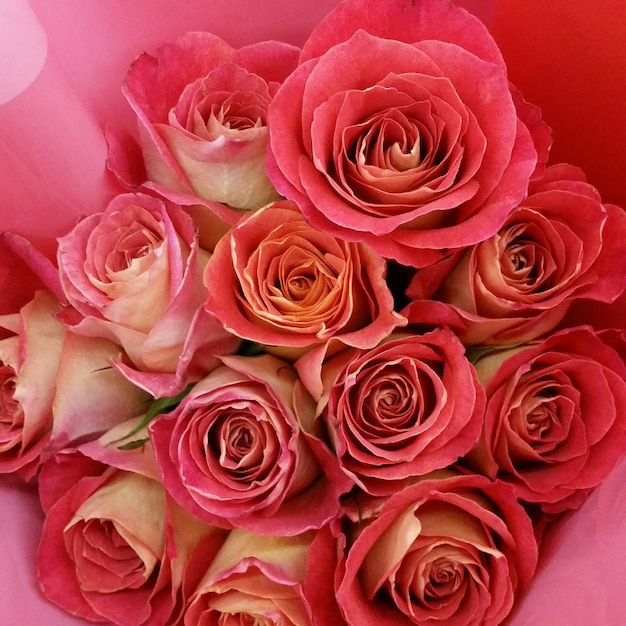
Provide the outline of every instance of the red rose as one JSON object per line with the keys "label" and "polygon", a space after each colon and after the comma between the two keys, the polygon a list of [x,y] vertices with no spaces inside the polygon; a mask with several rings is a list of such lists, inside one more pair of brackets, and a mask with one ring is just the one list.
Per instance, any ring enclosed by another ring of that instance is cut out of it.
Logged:
{"label": "red rose", "polygon": [[531,579],[537,563],[537,547],[530,518],[518,503],[509,485],[476,474],[425,480],[404,489],[373,508],[364,507],[361,511],[362,520],[346,525],[345,538],[339,537],[345,545],[335,577],[337,601],[348,624],[383,624],[390,626],[413,624],[444,624],[448,626],[491,626],[501,623],[511,610],[516,595]]}
{"label": "red rose", "polygon": [[404,479],[424,475],[452,464],[471,449],[478,440],[482,427],[484,404],[484,392],[477,380],[474,369],[465,356],[465,349],[453,333],[443,328],[424,335],[393,334],[371,350],[345,349],[329,359],[318,373],[307,363],[296,363],[305,384],[310,380],[320,378],[322,415],[328,425],[334,447],[342,468],[360,487],[370,493],[380,495],[393,493]]}
{"label": "red rose", "polygon": [[607,331],[597,334],[589,326],[561,331],[536,344],[488,353],[476,363],[479,378],[486,387],[487,399],[483,446],[477,459],[489,473],[513,484],[520,499],[540,503],[546,512],[557,512],[578,505],[588,490],[603,481],[626,452],[626,365],[624,361],[625,345],[623,336]]}
{"label": "red rose", "polygon": [[[438,282],[435,273],[447,271],[433,266],[417,273],[407,292],[413,298],[430,298],[450,305],[454,309],[445,313],[445,319],[455,328],[465,344],[502,344],[530,340],[553,329],[562,319],[573,300],[582,298],[611,303],[623,292],[626,282],[626,216],[619,207],[602,204],[598,192],[586,182],[581,171],[568,164],[549,167],[541,179],[531,184],[529,195],[510,215],[496,235],[464,251],[436,289],[432,287]],[[424,322],[427,318],[435,322],[442,306],[423,299],[416,299],[405,313],[411,321]]]}
{"label": "red rose", "polygon": [[285,80],[270,106],[270,178],[281,193],[298,204],[303,214],[315,227],[350,241],[364,241],[384,256],[408,265],[425,266],[440,258],[447,249],[467,246],[493,235],[525,194],[530,177],[536,166],[538,156],[529,131],[518,116],[501,55],[482,22],[444,0],[374,2],[370,0],[347,0],[341,4],[315,29],[303,49],[299,67]]}

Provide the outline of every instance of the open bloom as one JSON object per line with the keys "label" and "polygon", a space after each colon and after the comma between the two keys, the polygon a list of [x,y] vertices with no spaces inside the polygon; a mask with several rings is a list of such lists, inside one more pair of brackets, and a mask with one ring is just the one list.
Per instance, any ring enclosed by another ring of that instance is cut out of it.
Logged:
{"label": "open bloom", "polygon": [[282,194],[299,205],[303,214],[315,227],[347,240],[365,242],[385,257],[420,268],[437,260],[449,250],[473,244],[494,234],[515,205],[522,200],[538,159],[531,133],[518,116],[502,58],[492,38],[479,20],[444,0],[375,2],[371,0],[348,0],[341,3],[313,32],[303,49],[298,68],[283,83],[271,105],[269,114],[271,158],[268,164],[271,179]]}
{"label": "open bloom", "polygon": [[479,379],[486,386],[487,402],[484,431],[484,444],[475,458],[487,472],[513,484],[520,500],[539,503],[546,512],[557,512],[578,506],[589,490],[605,479],[626,451],[626,372],[624,339],[621,333],[605,331],[597,334],[589,326],[564,330],[534,344],[488,353],[476,363]]}
{"label": "open bloom", "polygon": [[348,490],[350,482],[339,470],[336,460],[324,442],[320,426],[314,422],[314,404],[287,363],[268,354],[254,357],[222,357],[223,364],[196,385],[171,414],[161,416],[150,425],[150,433],[165,485],[174,498],[194,515],[210,523],[229,528],[235,527],[266,534],[291,536],[312,528],[318,528],[338,514],[340,495]]}
{"label": "open bloom", "polygon": [[364,505],[361,520],[345,526],[345,545],[336,577],[336,599],[349,624],[383,624],[390,626],[413,624],[444,624],[448,626],[494,626],[501,623],[511,610],[515,596],[531,579],[537,563],[537,547],[531,522],[509,485],[477,475],[452,476],[421,481],[400,491],[370,510]]}
{"label": "open bloom", "polygon": [[194,571],[186,568],[195,551],[201,551],[203,563],[209,562],[225,538],[225,532],[203,524],[178,507],[166,494],[161,483],[149,448],[120,452],[111,441],[116,438],[107,436],[101,441],[93,442],[76,451],[64,451],[47,461],[41,470],[40,495],[46,515],[39,551],[39,579],[44,596],[70,613],[92,621],[113,623],[119,626],[163,625],[176,623],[177,614],[186,603],[180,592],[184,582],[192,586],[197,580]]}
{"label": "open bloom", "polygon": [[326,344],[332,339],[338,339],[344,344],[370,348],[405,320],[393,311],[393,298],[385,282],[385,261],[364,244],[346,242],[313,228],[305,221],[295,205],[289,202],[277,202],[254,212],[242,219],[219,243],[206,268],[204,279],[208,292],[205,308],[219,319],[229,331],[242,338],[284,349],[277,351],[286,358],[299,356],[308,349]]}
{"label": "open bloom", "polygon": [[[231,224],[238,216],[233,209],[246,210],[259,207],[279,197],[264,171],[267,134],[267,110],[280,82],[295,66],[299,50],[286,44],[272,41],[252,45],[236,50],[217,36],[204,32],[192,32],[159,48],[155,57],[145,53],[136,58],[129,71],[124,86],[124,94],[137,116],[142,159],[138,164],[131,152],[114,142],[109,165],[120,172],[145,169],[147,186],[183,205],[203,203]],[[139,179],[132,181],[136,184],[146,182]]]}
{"label": "open bloom", "polygon": [[130,360],[132,368],[121,362],[117,366],[134,382],[156,395],[175,395],[191,380],[198,379],[217,364],[216,355],[234,350],[239,343],[200,307],[205,295],[202,274],[208,254],[199,249],[197,234],[191,219],[180,207],[143,194],[123,194],[114,198],[104,212],[86,217],[68,234],[59,240],[58,259],[61,282],[68,301],[76,310],[64,312],[63,321],[79,334],[106,338],[121,346]]}
{"label": "open bloom", "polygon": [[[410,320],[423,322],[427,319],[444,321],[453,326],[466,344],[499,344],[530,340],[553,329],[563,318],[573,300],[582,298],[611,303],[623,292],[626,284],[626,213],[616,206],[602,204],[598,192],[586,182],[581,171],[568,164],[549,167],[540,179],[531,185],[529,194],[519,206],[513,210],[500,230],[492,237],[465,250],[448,273],[434,266],[417,273],[407,293],[416,299],[406,312]],[[441,284],[432,292],[433,275],[439,272],[444,274]],[[448,311],[440,304],[422,299],[430,297],[453,308]]]}
{"label": "open bloom", "polygon": [[[334,447],[342,468],[361,488],[370,493],[380,495],[393,493],[405,479],[424,475],[453,463],[471,449],[478,440],[482,429],[484,405],[484,392],[477,380],[474,369],[465,356],[463,346],[453,333],[444,328],[423,335],[395,333],[370,350],[346,349],[331,357],[322,367],[319,373],[322,393],[318,407],[329,428]],[[305,383],[316,377],[310,365],[300,362],[296,365]]]}

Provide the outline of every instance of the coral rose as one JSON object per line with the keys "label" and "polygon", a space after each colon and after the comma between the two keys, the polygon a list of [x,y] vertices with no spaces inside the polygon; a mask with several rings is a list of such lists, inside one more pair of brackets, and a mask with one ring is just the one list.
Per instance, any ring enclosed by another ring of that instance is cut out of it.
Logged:
{"label": "coral rose", "polygon": [[166,487],[175,499],[191,513],[209,523],[228,528],[236,527],[263,534],[294,535],[322,525],[337,515],[339,507],[339,496],[350,488],[350,481],[340,472],[336,459],[326,445],[321,425],[314,421],[314,403],[304,389],[292,368],[285,362],[270,355],[252,357],[222,357],[223,364],[198,383],[171,414],[161,416],[150,424],[150,435]]}
{"label": "coral rose", "polygon": [[374,346],[395,327],[404,323],[404,319],[393,311],[393,298],[385,280],[385,262],[366,245],[346,242],[312,228],[291,202],[278,202],[244,217],[218,245],[206,268],[204,280],[209,294],[204,308],[221,320],[227,330],[240,337],[273,347],[286,348],[277,352],[286,358],[296,358],[308,349],[326,344],[335,338],[348,345],[366,347]]}
{"label": "coral rose", "polygon": [[477,361],[476,366],[480,381],[486,386],[487,400],[483,445],[473,459],[492,476],[511,482],[521,500],[540,503],[545,511],[554,513],[578,506],[588,491],[604,480],[626,452],[626,384],[625,343],[622,334],[611,331],[595,332],[589,327],[579,327],[561,331],[535,344],[490,352]]}
{"label": "coral rose", "polygon": [[298,68],[285,80],[270,106],[269,118],[271,159],[267,162],[271,179],[282,194],[297,203],[311,225],[347,240],[366,242],[383,256],[418,268],[436,261],[450,249],[461,248],[493,235],[525,194],[538,160],[532,135],[518,115],[502,57],[482,22],[446,0],[394,0],[382,3],[374,0],[345,0],[313,32],[303,49]]}
{"label": "coral rose", "polygon": [[183,584],[197,584],[196,573],[187,567],[195,551],[201,551],[203,560],[208,563],[224,541],[226,532],[203,524],[178,507],[165,493],[148,447],[130,451],[120,451],[112,443],[124,429],[78,449],[59,453],[43,464],[40,483],[40,496],[46,514],[39,551],[39,580],[45,597],[72,614],[95,622],[111,622],[119,626],[162,625],[178,623],[178,614],[186,602],[181,595]]}
{"label": "coral rose", "polygon": [[448,626],[494,626],[501,623],[511,610],[516,595],[531,579],[537,563],[537,547],[531,522],[509,485],[477,475],[465,475],[424,480],[402,490],[372,509],[362,508],[362,520],[346,526],[345,547],[336,576],[336,598],[348,624],[384,624],[390,626],[413,624],[444,624]]}
{"label": "coral rose", "polygon": [[[465,356],[465,349],[453,333],[445,328],[424,335],[395,333],[371,350],[344,349],[328,360],[317,375],[321,380],[322,396],[318,406],[325,406],[321,414],[328,425],[335,450],[343,470],[365,491],[378,495],[388,495],[396,491],[403,480],[446,467],[468,452],[478,441],[482,428],[485,398],[474,369]],[[295,364],[305,384],[315,376],[310,365],[301,361]]]}
{"label": "coral rose", "polygon": [[[529,196],[512,212],[496,235],[464,251],[439,286],[433,276],[442,270],[433,266],[417,273],[406,293],[416,301],[404,312],[411,321],[422,322],[428,320],[446,322],[455,328],[465,344],[503,344],[530,340],[553,329],[563,318],[573,300],[585,298],[601,302],[612,302],[623,292],[626,282],[626,214],[616,206],[602,204],[598,192],[586,182],[581,171],[568,164],[549,167],[541,179],[531,184]],[[454,308],[444,312],[442,305],[417,298],[431,298]]]}
{"label": "coral rose", "polygon": [[314,535],[312,531],[292,537],[273,537],[256,535],[239,530],[233,530],[206,572],[190,599],[189,607],[184,618],[184,626],[196,626],[200,624],[225,624],[229,622],[241,624],[283,624],[291,626],[313,626],[313,608],[304,596],[303,585],[309,546]]}

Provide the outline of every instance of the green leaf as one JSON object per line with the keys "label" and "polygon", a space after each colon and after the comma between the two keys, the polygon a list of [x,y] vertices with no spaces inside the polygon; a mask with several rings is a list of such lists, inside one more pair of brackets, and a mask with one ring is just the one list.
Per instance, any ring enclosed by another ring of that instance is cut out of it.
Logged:
{"label": "green leaf", "polygon": [[149,438],[145,438],[129,442],[118,447],[118,449],[126,451],[129,450],[133,450],[142,447],[145,443],[149,441]]}
{"label": "green leaf", "polygon": [[265,345],[248,340],[244,340],[238,350],[236,355],[245,356],[254,356],[261,353],[264,349]]}
{"label": "green leaf", "polygon": [[511,344],[494,345],[472,346],[467,349],[466,352],[467,359],[474,365],[482,358],[487,355],[492,353],[506,351],[518,347],[521,343],[509,343]]}
{"label": "green leaf", "polygon": [[[135,435],[148,425],[154,419],[159,415],[171,412],[189,393],[195,384],[190,384],[185,389],[175,396],[162,398],[154,399],[148,408],[146,414],[139,424],[132,429],[128,434],[109,443],[115,444]],[[132,442],[118,447],[120,449],[132,449],[134,447],[125,448],[137,442]],[[139,445],[143,445],[144,441]]]}

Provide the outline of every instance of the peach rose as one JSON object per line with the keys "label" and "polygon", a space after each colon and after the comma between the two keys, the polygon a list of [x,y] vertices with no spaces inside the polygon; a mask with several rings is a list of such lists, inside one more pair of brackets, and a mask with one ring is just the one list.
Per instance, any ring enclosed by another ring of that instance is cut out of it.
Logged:
{"label": "peach rose", "polygon": [[209,292],[205,308],[221,320],[227,330],[242,338],[282,349],[276,352],[287,358],[295,358],[310,348],[327,344],[333,338],[345,344],[360,347],[372,347],[395,327],[404,323],[404,319],[393,311],[393,299],[385,280],[385,262],[364,244],[348,243],[310,227],[295,206],[288,202],[278,202],[247,215],[219,243],[206,269],[204,280]]}
{"label": "peach rose", "polygon": [[313,619],[313,608],[304,595],[303,586],[309,547],[314,533],[310,532],[291,537],[272,537],[257,535],[238,530],[232,530],[190,599],[189,607],[184,617],[184,626],[196,626],[200,624],[257,624],[261,625],[282,624],[293,626],[311,626],[315,623]]}
{"label": "peach rose", "polygon": [[56,318],[61,306],[50,292],[38,291],[30,302],[23,306],[18,314],[0,316],[0,328],[13,334],[0,341],[0,472],[17,472],[29,479],[37,470],[43,456],[75,441],[98,436],[113,426],[145,411],[148,395],[128,381],[109,365],[109,360],[119,354],[119,347],[105,339],[82,337],[67,331]]}

